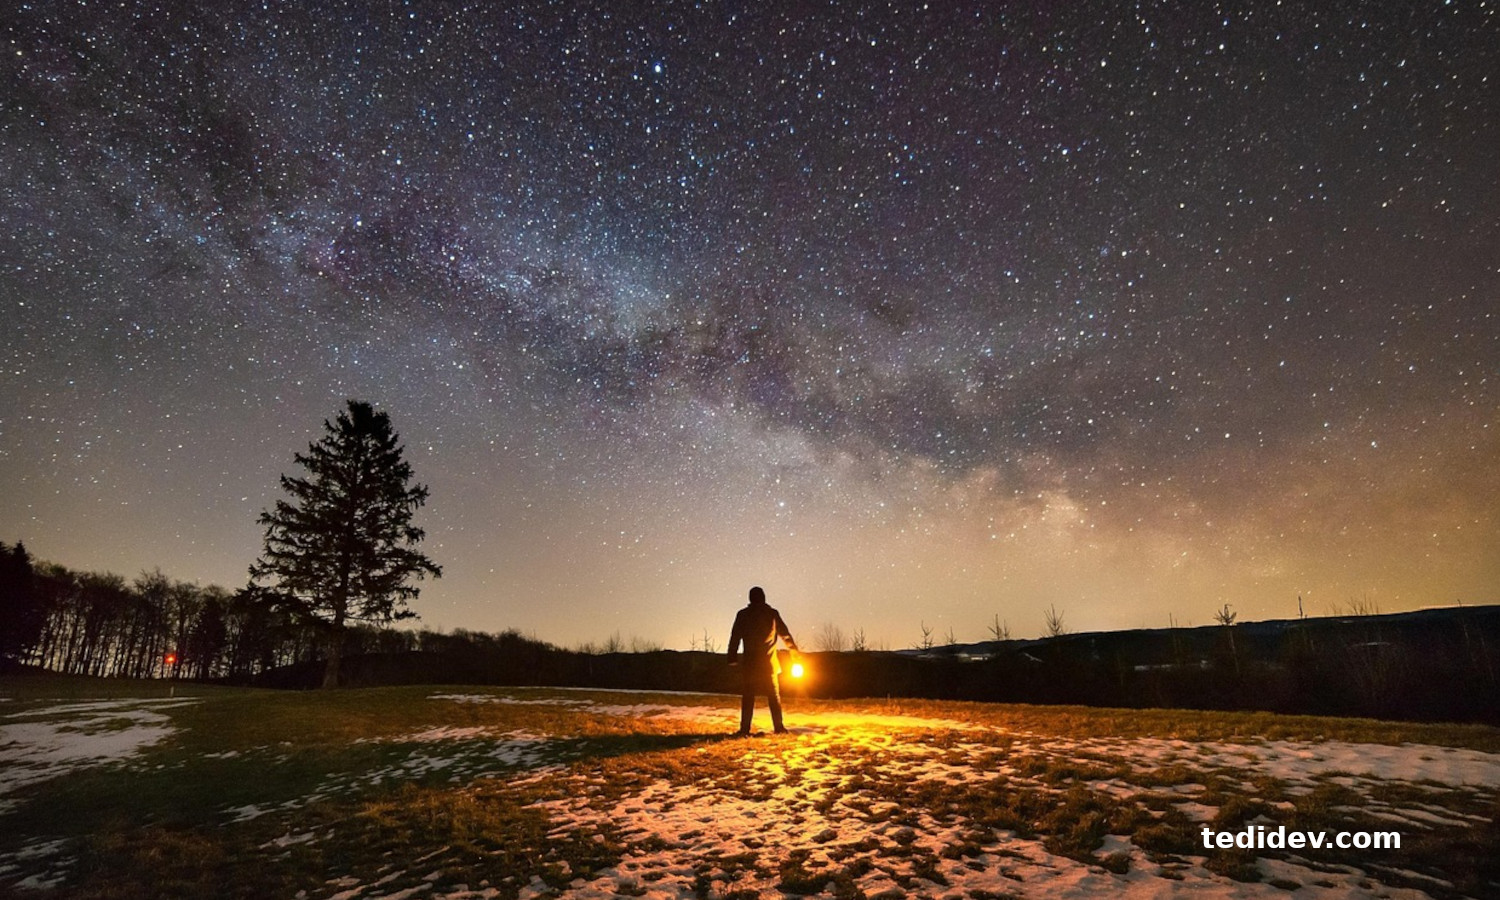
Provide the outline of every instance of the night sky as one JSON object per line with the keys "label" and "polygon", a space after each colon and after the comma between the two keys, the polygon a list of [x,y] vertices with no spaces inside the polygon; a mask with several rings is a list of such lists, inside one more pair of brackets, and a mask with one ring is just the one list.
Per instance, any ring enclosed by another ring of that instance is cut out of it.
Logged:
{"label": "night sky", "polygon": [[632,636],[684,650],[706,633],[721,649],[748,586],[760,583],[805,645],[825,622],[895,650],[922,638],[983,640],[996,614],[1019,637],[1036,636],[1054,605],[1072,631],[1209,622],[1226,602],[1245,621],[1362,606],[1390,611],[1500,599],[1500,3],[1484,2],[1032,3],[619,4],[7,2],[0,36],[0,538],[69,567],[241,587],[262,543],[255,517],[278,497],[277,478],[351,397],[388,411],[431,498],[417,518],[443,574],[412,605],[426,627],[522,631],[563,645]]}

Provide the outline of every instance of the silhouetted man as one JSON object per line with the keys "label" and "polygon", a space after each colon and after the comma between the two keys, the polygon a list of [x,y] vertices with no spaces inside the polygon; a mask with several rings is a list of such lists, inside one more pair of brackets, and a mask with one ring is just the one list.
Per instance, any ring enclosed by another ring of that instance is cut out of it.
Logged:
{"label": "silhouetted man", "polygon": [[763,589],[757,586],[749,590],[749,604],[737,613],[729,642],[728,657],[731,665],[736,664],[740,642],[744,641],[745,657],[743,668],[741,722],[738,736],[750,735],[756,694],[766,694],[775,733],[787,733],[783,723],[778,678],[780,667],[775,655],[778,637],[794,652],[798,647],[777,610],[767,605]]}

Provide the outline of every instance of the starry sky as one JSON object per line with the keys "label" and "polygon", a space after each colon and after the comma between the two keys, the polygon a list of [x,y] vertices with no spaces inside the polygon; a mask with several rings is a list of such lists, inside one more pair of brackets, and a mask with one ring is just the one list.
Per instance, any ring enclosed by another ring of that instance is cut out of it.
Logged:
{"label": "starry sky", "polygon": [[1071,631],[1209,623],[1226,603],[1245,621],[1371,605],[1386,612],[1500,597],[1500,5],[1493,1],[857,3],[63,2],[8,3],[0,33],[0,538],[72,568],[240,586],[262,543],[255,517],[278,497],[277,478],[351,397],[388,410],[429,497],[424,550],[446,571],[412,605],[426,627],[521,631],[567,646],[620,634],[683,650],[707,637],[721,648],[748,586],[760,583],[806,646],[829,625],[893,650],[933,637],[982,641],[997,616],[1018,638],[1039,635],[1051,607]]}

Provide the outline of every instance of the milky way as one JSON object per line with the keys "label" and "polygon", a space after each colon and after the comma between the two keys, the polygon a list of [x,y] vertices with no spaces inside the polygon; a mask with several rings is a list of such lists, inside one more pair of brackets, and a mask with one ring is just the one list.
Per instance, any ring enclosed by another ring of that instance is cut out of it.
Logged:
{"label": "milky way", "polygon": [[0,536],[65,565],[239,585],[261,546],[255,516],[275,500],[276,477],[350,396],[389,410],[430,497],[427,551],[446,571],[414,605],[429,626],[524,630],[563,643],[629,634],[680,648],[723,632],[749,584],[762,583],[796,630],[830,622],[895,648],[934,632],[977,641],[996,618],[1030,636],[1054,606],[1075,630],[1206,621],[1227,602],[1246,619],[1374,605],[1386,610],[1492,600],[1500,565],[1500,372],[1500,5],[1454,0],[1411,4],[835,4],[473,4],[23,4],[5,16],[0,117],[0,485]]}

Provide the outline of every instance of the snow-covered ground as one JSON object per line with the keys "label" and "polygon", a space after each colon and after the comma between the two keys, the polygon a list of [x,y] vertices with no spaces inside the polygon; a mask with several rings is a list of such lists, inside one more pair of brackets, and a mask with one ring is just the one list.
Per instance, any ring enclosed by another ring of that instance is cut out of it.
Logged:
{"label": "snow-covered ground", "polygon": [[[198,701],[185,698],[148,700],[96,700],[48,705],[0,715],[0,817],[14,809],[15,801],[8,796],[24,786],[65,776],[84,768],[124,760],[168,737],[174,729],[164,710]],[[37,889],[58,886],[69,865],[65,841],[40,839],[28,841],[13,853],[0,855],[0,878],[24,868],[34,873],[20,881],[16,887]]]}
{"label": "snow-covered ground", "polygon": [[[803,891],[807,874],[829,873],[824,895],[882,897],[1178,897],[1213,898],[1284,897],[1291,888],[1299,898],[1428,897],[1422,889],[1387,886],[1370,877],[1382,870],[1380,852],[1371,850],[1364,868],[1286,854],[1255,861],[1263,881],[1247,884],[1207,870],[1204,856],[1187,855],[1166,865],[1154,862],[1125,835],[1107,835],[1096,857],[1130,861],[1124,874],[1047,851],[1044,841],[977,827],[960,816],[936,818],[924,809],[897,810],[852,783],[872,776],[886,784],[980,784],[1001,776],[1020,787],[1059,794],[1066,789],[993,764],[995,746],[972,724],[944,719],[835,713],[787,715],[792,738],[741,741],[741,761],[755,790],[709,782],[686,786],[663,777],[621,798],[586,771],[549,776],[553,799],[543,801],[557,838],[582,832],[609,836],[626,847],[620,865],[561,886],[535,879],[520,892],[523,900],[552,896],[686,898],[707,883],[711,896],[744,891],[768,897],[783,896],[784,864],[796,850]],[[1411,837],[1436,825],[1463,826],[1485,821],[1427,804],[1373,800],[1367,795],[1383,785],[1452,786],[1494,795],[1500,787],[1500,755],[1434,746],[1282,741],[1197,743],[1156,739],[1085,739],[1008,735],[1012,752],[1071,762],[1105,762],[1144,774],[1175,766],[1232,776],[1249,792],[1256,776],[1279,780],[1294,797],[1329,779],[1366,797],[1368,812]],[[705,733],[726,733],[737,725],[738,708],[666,707],[566,699],[530,699],[599,714],[696,721]],[[1211,821],[1218,808],[1200,801],[1205,786],[1189,782],[1166,789],[1181,796],[1176,808],[1193,822]],[[1087,790],[1125,800],[1164,789],[1140,785],[1128,776],[1088,781]],[[933,730],[958,731],[954,741],[939,747],[918,737]],[[444,695],[433,698],[456,702],[514,702],[485,695]],[[1414,872],[1399,872],[1405,884],[1428,882],[1444,890],[1452,885]],[[484,896],[487,892],[459,891],[447,897]]]}
{"label": "snow-covered ground", "polygon": [[[1136,833],[1108,834],[1090,856],[973,819],[973,807],[954,800],[998,785],[1060,803],[1086,796],[1179,822],[1210,823],[1230,795],[1259,802],[1260,785],[1280,786],[1265,806],[1275,814],[1317,790],[1338,795],[1353,822],[1381,822],[1407,840],[1494,827],[1490,817],[1500,801],[1500,754],[1435,746],[1268,740],[1241,743],[1007,733],[955,719],[790,710],[788,737],[704,741],[677,748],[666,770],[642,769],[623,786],[604,777],[601,761],[565,766],[578,736],[498,727],[441,725],[377,739],[393,750],[378,767],[338,773],[307,798],[220,811],[226,826],[271,814],[285,820],[287,833],[261,846],[271,856],[323,838],[298,825],[298,810],[319,799],[379,784],[437,777],[463,791],[485,784],[526,784],[550,823],[550,842],[593,840],[619,848],[619,863],[568,878],[566,861],[538,861],[537,872],[501,883],[525,900],[633,896],[652,898],[821,896],[882,898],[1279,897],[1451,897],[1456,893],[1440,872],[1404,870],[1379,850],[1331,858],[1313,853],[1269,853],[1250,860],[1261,881],[1237,881],[1211,870],[1202,852],[1148,853]],[[90,766],[126,760],[172,733],[168,709],[194,700],[112,700],[58,704],[0,715],[0,817],[7,793]],[[553,692],[548,694],[477,692],[428,695],[438,722],[457,704],[502,704],[671,724],[670,732],[725,736],[738,726],[738,698]],[[498,885],[447,886],[440,848],[425,848],[415,859],[374,873],[332,873],[321,898],[473,898],[501,896]],[[37,870],[35,859],[55,858],[52,874],[66,870],[66,847],[38,838],[0,861],[0,873]],[[48,887],[58,877],[44,872],[19,886]]]}
{"label": "snow-covered ground", "polygon": [[190,698],[146,700],[97,700],[36,707],[0,716],[0,805],[4,796],[22,786],[44,779],[59,777],[83,767],[124,759],[170,735],[173,730],[170,719],[162,710],[197,702]]}

